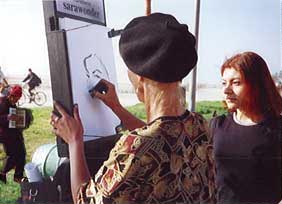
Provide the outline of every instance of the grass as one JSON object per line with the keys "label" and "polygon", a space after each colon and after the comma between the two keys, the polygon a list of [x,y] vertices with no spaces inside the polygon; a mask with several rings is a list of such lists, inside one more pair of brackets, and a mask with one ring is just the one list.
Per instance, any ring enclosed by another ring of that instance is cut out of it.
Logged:
{"label": "grass", "polygon": [[218,101],[212,101],[214,102],[208,101],[201,101],[196,104],[196,112],[200,113],[201,114],[208,120],[212,118],[213,116],[213,114],[218,115],[226,114],[226,111],[223,107],[222,102]]}
{"label": "grass", "polygon": [[[38,147],[42,145],[42,144],[55,143],[55,136],[53,135],[51,126],[49,123],[50,114],[52,110],[51,106],[44,108],[33,108],[34,122],[30,128],[25,131],[24,132],[25,143],[27,152],[27,163],[32,159],[32,154],[36,149]],[[8,183],[5,185],[0,182],[0,204],[15,204],[17,199],[20,195],[20,188],[18,184],[12,181],[13,177],[13,171],[8,174]],[[218,115],[226,112],[222,107],[221,103],[216,101],[214,102],[208,101],[198,102],[196,106],[196,111],[202,114],[206,119],[210,119],[214,111],[216,111]],[[139,104],[133,106],[127,107],[129,111],[142,120],[146,120],[146,116],[144,106],[145,105]],[[0,146],[0,169],[3,165],[1,161],[5,156],[1,144]]]}
{"label": "grass", "polygon": [[[217,115],[225,114],[226,112],[222,105],[222,102],[218,101],[201,101],[196,104],[196,112],[200,113],[201,114],[208,120],[213,117],[214,112]],[[146,121],[146,116],[145,109],[143,104],[140,103],[126,108],[137,117],[145,121]]]}

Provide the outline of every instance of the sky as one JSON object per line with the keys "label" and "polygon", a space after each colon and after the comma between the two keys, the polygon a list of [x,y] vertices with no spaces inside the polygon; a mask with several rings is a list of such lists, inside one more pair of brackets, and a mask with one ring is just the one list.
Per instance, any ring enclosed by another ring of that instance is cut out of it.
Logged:
{"label": "sky", "polygon": [[[220,66],[226,58],[243,51],[254,51],[261,55],[266,61],[272,73],[282,70],[281,65],[281,36],[280,32],[281,28],[280,18],[281,4],[279,0],[209,0],[205,1],[201,0],[200,19],[199,41],[198,51],[199,59],[197,67],[198,76],[197,81],[203,84],[220,84]],[[31,68],[43,78],[49,79],[49,66],[48,55],[42,4],[42,0],[0,0],[0,23],[1,27],[0,38],[0,65],[6,75],[22,77],[27,74],[27,69]],[[120,29],[124,27],[132,18],[145,14],[145,0],[105,0],[107,26],[111,28]],[[195,21],[195,0],[152,0],[152,12],[159,12],[172,14],[182,23],[188,24],[189,29],[193,34]],[[118,54],[118,37],[113,39],[118,83],[128,83],[125,66]]]}

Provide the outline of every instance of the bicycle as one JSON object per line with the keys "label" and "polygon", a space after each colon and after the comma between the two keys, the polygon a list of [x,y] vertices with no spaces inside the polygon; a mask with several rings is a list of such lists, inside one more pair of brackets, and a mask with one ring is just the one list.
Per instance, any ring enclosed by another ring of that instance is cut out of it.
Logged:
{"label": "bicycle", "polygon": [[31,96],[28,90],[28,88],[27,84],[25,84],[21,87],[23,88],[22,96],[18,102],[18,106],[23,106],[26,102],[30,103],[34,102],[36,105],[40,106],[44,105],[47,101],[47,95],[42,91],[37,91],[38,87],[37,87],[31,92],[33,93]]}

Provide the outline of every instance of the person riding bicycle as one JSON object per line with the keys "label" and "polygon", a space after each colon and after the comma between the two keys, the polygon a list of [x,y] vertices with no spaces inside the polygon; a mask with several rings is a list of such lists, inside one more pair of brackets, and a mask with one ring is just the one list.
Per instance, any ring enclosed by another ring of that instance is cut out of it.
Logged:
{"label": "person riding bicycle", "polygon": [[39,76],[33,72],[31,68],[28,69],[29,73],[28,74],[22,82],[24,82],[28,81],[27,83],[29,87],[29,89],[28,90],[31,97],[34,95],[32,91],[32,89],[33,91],[35,87],[39,86],[42,82],[40,78],[41,77],[37,77]]}

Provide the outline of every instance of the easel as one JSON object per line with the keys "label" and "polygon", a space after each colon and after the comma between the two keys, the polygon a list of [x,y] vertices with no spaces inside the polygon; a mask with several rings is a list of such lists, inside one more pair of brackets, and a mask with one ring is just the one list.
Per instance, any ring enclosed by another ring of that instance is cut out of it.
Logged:
{"label": "easel", "polygon": [[[75,81],[73,80],[78,78],[71,78],[77,74],[71,73],[77,66],[71,70],[70,64],[78,55],[70,55],[72,51],[77,49],[69,49],[68,42],[69,32],[73,30],[79,30],[94,25],[104,30],[106,24],[104,4],[104,0],[94,1],[85,1],[81,2],[68,0],[69,1],[57,0],[50,1],[43,1],[44,14],[47,40],[48,46],[50,66],[51,82],[52,84],[53,100],[59,102],[66,110],[70,115],[72,114],[73,104],[78,95],[73,93],[73,85]],[[59,137],[57,137],[57,144],[59,156],[64,157],[68,156],[68,145]],[[64,24],[65,17],[70,22],[74,23],[75,27],[70,29],[68,23]],[[117,133],[112,131],[109,135],[107,132],[106,136],[110,136]],[[91,134],[87,134],[91,137],[92,136],[97,138],[98,136]],[[116,121],[114,128],[118,125]],[[105,44],[111,41],[107,40]],[[90,39],[84,37],[83,39]],[[96,114],[92,114],[93,117]],[[90,121],[89,119],[84,121]],[[79,81],[82,82],[83,79]],[[114,32],[113,36],[115,36]]]}

